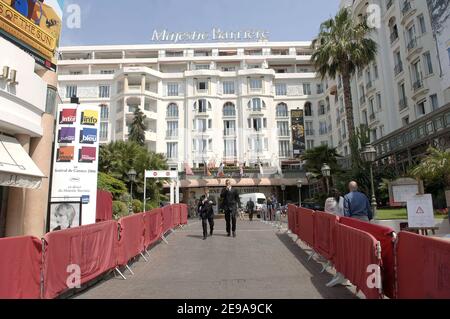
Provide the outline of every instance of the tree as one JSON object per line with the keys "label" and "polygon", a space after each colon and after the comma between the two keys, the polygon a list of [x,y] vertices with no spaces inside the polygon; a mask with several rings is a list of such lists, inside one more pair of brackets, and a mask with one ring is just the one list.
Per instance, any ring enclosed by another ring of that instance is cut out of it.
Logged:
{"label": "tree", "polygon": [[123,195],[127,193],[127,189],[126,186],[124,182],[106,174],[100,172],[98,176],[98,188],[102,190],[110,192],[113,196],[113,198],[117,200],[119,198]]}
{"label": "tree", "polygon": [[145,145],[145,131],[147,130],[147,126],[145,125],[145,121],[146,117],[139,107],[137,107],[134,113],[134,119],[132,124],[129,136],[129,141],[136,142],[138,145],[143,146]]}
{"label": "tree", "polygon": [[353,114],[353,104],[351,92],[351,78],[357,68],[363,68],[375,60],[378,49],[376,43],[372,40],[367,38],[372,29],[368,27],[366,22],[358,22],[352,16],[350,11],[344,8],[340,10],[334,19],[329,19],[321,24],[319,35],[312,45],[314,51],[312,55],[312,61],[323,79],[327,76],[334,79],[339,73],[342,77],[344,92],[344,98],[347,122],[350,138],[355,134],[355,130]]}
{"label": "tree", "polygon": [[411,175],[422,180],[430,182],[442,182],[446,187],[450,187],[450,152],[446,151],[441,151],[435,148],[428,149],[429,155],[422,160],[420,164],[411,170]]}

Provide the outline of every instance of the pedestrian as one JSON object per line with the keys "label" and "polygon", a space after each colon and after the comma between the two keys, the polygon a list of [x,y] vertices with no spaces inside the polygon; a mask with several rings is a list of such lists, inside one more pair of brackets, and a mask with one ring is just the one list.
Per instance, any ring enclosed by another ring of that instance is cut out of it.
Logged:
{"label": "pedestrian", "polygon": [[198,211],[202,220],[203,234],[203,240],[206,240],[208,235],[208,231],[207,227],[209,222],[210,230],[210,236],[213,236],[214,228],[214,212],[213,208],[216,204],[214,197],[210,196],[209,189],[205,187],[204,191],[204,195],[201,196],[199,203],[199,207]]}
{"label": "pedestrian", "polygon": [[368,197],[364,194],[358,191],[358,185],[355,181],[351,181],[349,185],[349,191],[351,192],[344,197],[344,216],[367,222],[370,222],[373,218],[373,214],[371,206]]}
{"label": "pedestrian", "polygon": [[222,204],[222,208],[225,213],[226,225],[226,229],[228,237],[231,237],[231,231],[235,239],[236,235],[236,224],[237,212],[238,208],[241,208],[241,204],[239,195],[236,189],[233,188],[230,180],[226,180],[226,187],[222,190],[221,194]]}
{"label": "pedestrian", "polygon": [[266,222],[269,218],[270,219],[271,212],[272,208],[272,194],[267,200],[267,214],[265,214],[264,219]]}
{"label": "pedestrian", "polygon": [[332,197],[328,198],[325,203],[325,212],[339,216],[344,216],[344,198],[341,194],[338,189],[332,189],[331,192]]}
{"label": "pedestrian", "polygon": [[255,204],[252,200],[251,198],[247,203],[247,204],[246,208],[249,215],[250,222],[251,221],[253,221],[254,210],[255,208]]}

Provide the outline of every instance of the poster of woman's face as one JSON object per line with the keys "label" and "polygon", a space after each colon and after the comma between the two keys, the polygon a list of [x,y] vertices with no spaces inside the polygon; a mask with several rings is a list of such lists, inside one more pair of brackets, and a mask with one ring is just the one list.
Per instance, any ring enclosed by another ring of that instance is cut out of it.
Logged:
{"label": "poster of woman's face", "polygon": [[50,231],[58,231],[73,228],[79,227],[81,224],[81,209],[82,205],[81,202],[62,202],[58,203],[50,203]]}

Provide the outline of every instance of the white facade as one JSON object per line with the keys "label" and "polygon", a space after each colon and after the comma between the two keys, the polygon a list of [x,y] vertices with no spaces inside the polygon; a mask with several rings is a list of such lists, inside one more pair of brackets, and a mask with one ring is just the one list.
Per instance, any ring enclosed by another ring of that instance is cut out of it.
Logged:
{"label": "white facade", "polygon": [[[288,42],[283,43],[220,43],[210,44],[71,47],[60,48],[59,73],[59,93],[66,103],[74,93],[79,97],[81,103],[95,103],[105,108],[101,131],[102,142],[128,139],[128,127],[133,119],[133,111],[138,105],[147,117],[146,144],[150,150],[166,154],[172,167],[182,168],[183,163],[187,162],[194,167],[213,161],[218,165],[222,162],[256,164],[260,162],[268,166],[276,167],[282,161],[293,158],[290,110],[304,109],[307,104],[311,104],[312,114],[304,118],[309,127],[307,140],[310,147],[325,143],[333,144],[329,132],[334,118],[330,115],[334,105],[334,97],[322,116],[319,112],[319,104],[326,105],[327,90],[310,63],[310,42]],[[322,130],[318,125],[322,121]]]}

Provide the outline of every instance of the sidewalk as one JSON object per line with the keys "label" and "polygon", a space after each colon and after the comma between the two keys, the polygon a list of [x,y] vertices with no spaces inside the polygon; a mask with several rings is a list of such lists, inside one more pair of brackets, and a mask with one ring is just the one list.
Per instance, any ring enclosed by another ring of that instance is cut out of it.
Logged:
{"label": "sidewalk", "polygon": [[113,278],[100,283],[75,298],[86,299],[108,298],[113,299],[269,299],[329,299],[355,299],[354,288],[338,287],[330,289],[324,286],[333,278],[331,273],[320,274],[322,265],[316,261],[306,262],[309,250],[303,250],[286,234],[277,233],[276,229],[260,222],[238,221],[238,237],[234,239],[226,237],[224,220],[216,220],[216,234],[205,241],[202,240],[201,222],[195,221],[168,237],[169,245],[161,243],[150,251],[150,260],[147,264],[142,260],[131,266],[135,276],[126,271],[127,280]]}

